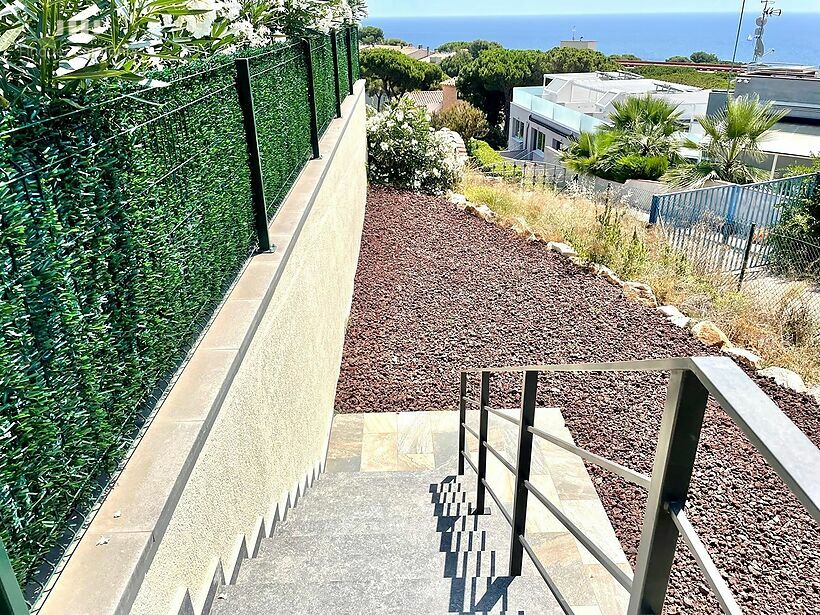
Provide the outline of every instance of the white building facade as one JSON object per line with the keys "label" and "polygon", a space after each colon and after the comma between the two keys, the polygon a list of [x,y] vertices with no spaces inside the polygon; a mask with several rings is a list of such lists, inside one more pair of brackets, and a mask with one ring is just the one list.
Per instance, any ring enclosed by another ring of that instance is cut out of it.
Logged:
{"label": "white building facade", "polygon": [[510,114],[510,133],[508,137],[508,153],[516,158],[541,162],[555,162],[560,150],[564,149],[583,132],[594,132],[607,123],[609,115],[614,111],[614,103],[635,96],[650,94],[675,104],[686,127],[683,134],[697,142],[704,134],[695,117],[706,114],[709,100],[709,90],[656,80],[625,72],[598,72],[590,73],[545,74],[543,86],[514,88]]}

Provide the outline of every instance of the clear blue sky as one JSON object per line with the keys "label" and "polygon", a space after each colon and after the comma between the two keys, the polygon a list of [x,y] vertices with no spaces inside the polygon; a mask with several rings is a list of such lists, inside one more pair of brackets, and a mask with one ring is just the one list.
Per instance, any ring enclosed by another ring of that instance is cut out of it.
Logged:
{"label": "clear blue sky", "polygon": [[[369,0],[370,17],[425,16],[454,16],[574,14],[688,12],[738,12],[741,4],[740,0],[667,0],[663,2],[649,2],[645,0],[581,0],[577,3],[564,0],[516,0],[509,2],[498,0]],[[779,0],[775,6],[789,12],[820,12],[820,0]],[[746,0],[746,11],[757,12],[761,7],[759,0]]]}

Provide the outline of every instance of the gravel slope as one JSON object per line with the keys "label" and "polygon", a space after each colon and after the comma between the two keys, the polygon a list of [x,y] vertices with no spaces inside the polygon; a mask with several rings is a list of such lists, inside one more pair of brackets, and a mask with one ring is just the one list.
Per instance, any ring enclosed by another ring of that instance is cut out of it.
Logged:
{"label": "gravel slope", "polygon": [[[459,211],[442,200],[384,189],[370,190],[363,241],[336,402],[339,412],[438,410],[457,407],[459,368],[515,364],[618,360],[712,354],[687,332],[673,327],[655,311],[624,300],[619,290],[542,247]],[[703,431],[688,513],[746,613],[820,613],[820,531],[731,421],[710,403]],[[656,374],[581,375],[560,374],[543,377],[538,403],[560,406],[578,443],[639,471],[650,473],[667,378]],[[625,550],[634,564],[645,497],[643,491],[590,465],[600,495]],[[693,560],[679,547],[666,613],[720,612]],[[817,445],[820,440],[820,408],[811,398],[782,390],[768,380],[752,377]],[[517,404],[518,382],[498,379],[492,387],[492,401]]]}

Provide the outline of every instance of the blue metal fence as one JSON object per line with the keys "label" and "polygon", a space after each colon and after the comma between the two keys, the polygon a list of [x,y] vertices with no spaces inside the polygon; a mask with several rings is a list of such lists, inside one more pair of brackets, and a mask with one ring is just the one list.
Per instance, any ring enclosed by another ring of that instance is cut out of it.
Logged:
{"label": "blue metal fence", "polygon": [[811,195],[820,179],[820,173],[745,185],[727,185],[653,196],[649,223],[661,225],[670,244],[690,258],[716,270],[738,274],[742,269],[766,266],[769,260],[770,246],[766,239],[772,229],[776,227],[783,211],[796,201]]}
{"label": "blue metal fence", "polygon": [[662,222],[668,226],[692,226],[705,218],[711,220],[719,219],[730,225],[738,223],[744,225],[755,224],[758,228],[774,226],[778,222],[782,208],[795,199],[803,197],[810,193],[820,177],[820,173],[745,185],[726,185],[654,196],[650,216],[650,223]]}

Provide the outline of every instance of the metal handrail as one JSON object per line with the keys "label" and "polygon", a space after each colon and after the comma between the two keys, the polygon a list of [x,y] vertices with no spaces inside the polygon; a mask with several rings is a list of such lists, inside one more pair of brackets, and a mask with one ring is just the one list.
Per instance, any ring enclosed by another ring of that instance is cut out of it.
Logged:
{"label": "metal handrail", "polygon": [[519,427],[520,422],[515,418],[505,413],[503,409],[499,409],[490,407],[486,407],[485,409],[492,414],[510,422]]}
{"label": "metal handrail", "polygon": [[612,472],[620,476],[626,480],[638,486],[649,489],[651,479],[649,476],[639,473],[586,450],[576,446],[560,438],[533,427],[529,428],[530,433],[550,442],[551,443],[578,456],[587,461]]}
{"label": "metal handrail", "polygon": [[29,609],[16,578],[12,565],[4,544],[0,538],[0,612],[4,615],[29,615]]}
{"label": "metal handrail", "polygon": [[631,591],[632,579],[623,571],[579,528],[554,504],[539,490],[529,481],[525,481],[525,486],[530,493],[539,500],[574,537],[594,556],[627,591]]}
{"label": "metal handrail", "polygon": [[486,479],[482,479],[481,481],[486,491],[492,498],[495,502],[500,511],[510,525],[514,524],[512,516],[506,508],[502,502],[499,497],[489,485]]}
{"label": "metal handrail", "polygon": [[482,443],[485,448],[495,456],[496,459],[506,467],[511,473],[515,474],[517,473],[516,466],[511,462],[504,457],[500,452],[487,442],[486,441]]}
{"label": "metal handrail", "polygon": [[[728,357],[682,357],[677,358],[595,363],[517,366],[461,370],[461,419],[465,423],[467,402],[479,406],[479,467],[467,460],[478,475],[477,508],[482,512],[485,491],[490,494],[513,529],[510,553],[510,576],[520,576],[523,553],[527,552],[563,609],[565,601],[525,539],[527,498],[530,493],[551,512],[630,593],[629,615],[661,612],[666,593],[678,536],[692,553],[724,612],[734,615],[742,612],[684,511],[706,405],[710,395],[748,438],[816,521],[820,524],[820,478],[815,473],[820,464],[820,452],[759,387]],[[605,373],[628,372],[670,372],[670,379],[651,478],[534,427],[538,375],[543,372]],[[649,491],[635,575],[632,580],[606,556],[600,548],[529,482],[533,436],[538,436]],[[522,373],[523,383],[520,421],[489,405],[490,377],[500,373]],[[487,441],[487,417],[491,412],[519,426],[518,458],[515,466],[503,458]],[[486,449],[495,454],[516,477],[513,513],[505,510],[486,481]],[[466,397],[468,374],[481,374],[481,399],[478,403]],[[464,474],[463,447],[459,459],[459,474]],[[459,437],[462,444],[466,432],[462,430]]]}

